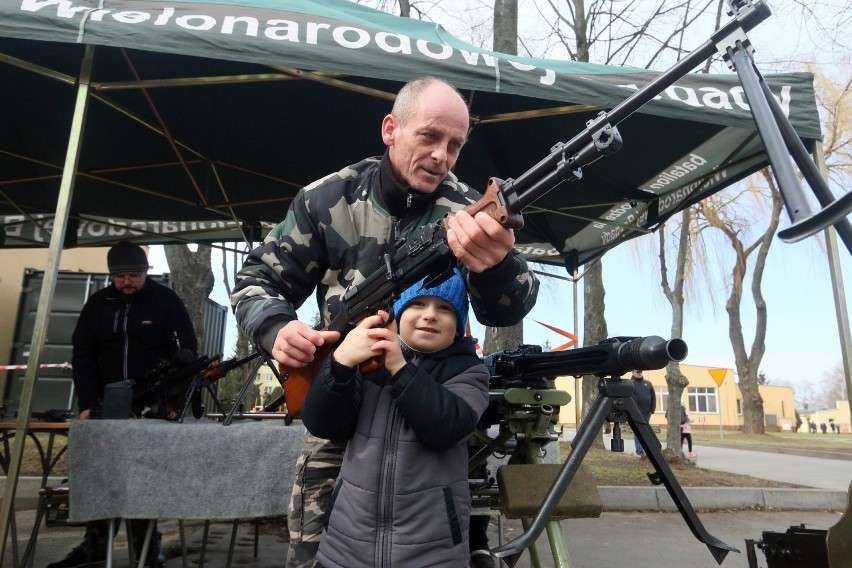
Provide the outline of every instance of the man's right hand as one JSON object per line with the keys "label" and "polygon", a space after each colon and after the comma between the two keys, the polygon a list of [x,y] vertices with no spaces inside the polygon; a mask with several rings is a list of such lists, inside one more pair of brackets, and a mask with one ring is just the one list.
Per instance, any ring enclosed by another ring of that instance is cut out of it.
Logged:
{"label": "man's right hand", "polygon": [[317,331],[305,323],[294,319],[278,331],[271,353],[274,359],[283,365],[295,368],[301,368],[313,361],[317,348],[328,342],[336,342],[340,337],[340,333],[335,331]]}
{"label": "man's right hand", "polygon": [[91,410],[87,409],[80,412],[77,418],[81,420],[85,420],[90,419],[90,411]]}

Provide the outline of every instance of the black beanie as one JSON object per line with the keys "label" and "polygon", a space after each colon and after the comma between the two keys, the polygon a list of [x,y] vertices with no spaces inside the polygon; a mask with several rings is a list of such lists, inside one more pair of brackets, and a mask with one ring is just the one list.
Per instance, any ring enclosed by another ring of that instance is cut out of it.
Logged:
{"label": "black beanie", "polygon": [[150,269],[145,251],[139,246],[129,241],[121,241],[109,249],[107,256],[107,262],[110,274],[130,272],[146,272]]}

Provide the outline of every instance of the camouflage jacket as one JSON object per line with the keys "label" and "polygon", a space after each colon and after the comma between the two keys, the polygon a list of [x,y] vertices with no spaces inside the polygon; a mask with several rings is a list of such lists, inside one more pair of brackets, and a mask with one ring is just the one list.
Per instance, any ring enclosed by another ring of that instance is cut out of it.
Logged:
{"label": "camouflage jacket", "polygon": [[[297,317],[296,311],[315,288],[322,321],[326,325],[338,311],[340,298],[350,285],[359,283],[382,265],[382,257],[398,238],[425,224],[438,220],[449,211],[458,211],[481,196],[450,173],[434,192],[429,194],[403,187],[395,181],[386,156],[366,159],[327,176],[303,188],[294,199],[283,222],[271,230],[262,245],[252,251],[238,274],[231,300],[238,324],[254,344],[269,354],[279,329]],[[501,263],[482,273],[471,273],[462,267],[476,317],[483,325],[508,326],[520,322],[534,305],[539,283],[520,254],[514,250]]]}

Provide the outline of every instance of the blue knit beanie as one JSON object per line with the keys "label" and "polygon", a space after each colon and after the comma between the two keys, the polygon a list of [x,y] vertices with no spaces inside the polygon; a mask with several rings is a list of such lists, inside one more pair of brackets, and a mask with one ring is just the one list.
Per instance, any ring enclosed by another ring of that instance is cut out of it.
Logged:
{"label": "blue knit beanie", "polygon": [[425,278],[403,292],[393,307],[395,317],[398,321],[400,316],[413,300],[419,297],[430,296],[441,298],[453,306],[457,319],[456,337],[464,336],[466,331],[469,304],[466,286],[460,271],[456,268],[452,276],[434,288],[423,288]]}

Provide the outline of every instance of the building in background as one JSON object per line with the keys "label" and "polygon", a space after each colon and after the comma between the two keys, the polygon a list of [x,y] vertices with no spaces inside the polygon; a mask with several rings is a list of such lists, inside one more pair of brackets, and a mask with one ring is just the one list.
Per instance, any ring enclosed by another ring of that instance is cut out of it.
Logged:
{"label": "building in background", "polygon": [[[737,382],[735,371],[729,368],[718,368],[680,363],[680,369],[689,381],[689,385],[684,391],[681,403],[685,405],[693,419],[693,429],[740,430],[743,424],[742,407],[742,398]],[[796,423],[793,388],[786,386],[761,385],[759,389],[764,402],[764,419],[767,432],[794,431]],[[650,420],[651,426],[665,426],[667,422],[665,413],[669,403],[668,389],[665,377],[665,369],[644,371],[644,378],[653,384],[657,397],[656,411]],[[559,377],[555,387],[568,392],[572,395],[572,402],[560,409],[560,423],[571,426],[576,422],[574,401],[578,400],[575,390],[580,387],[580,381],[570,377]]]}

